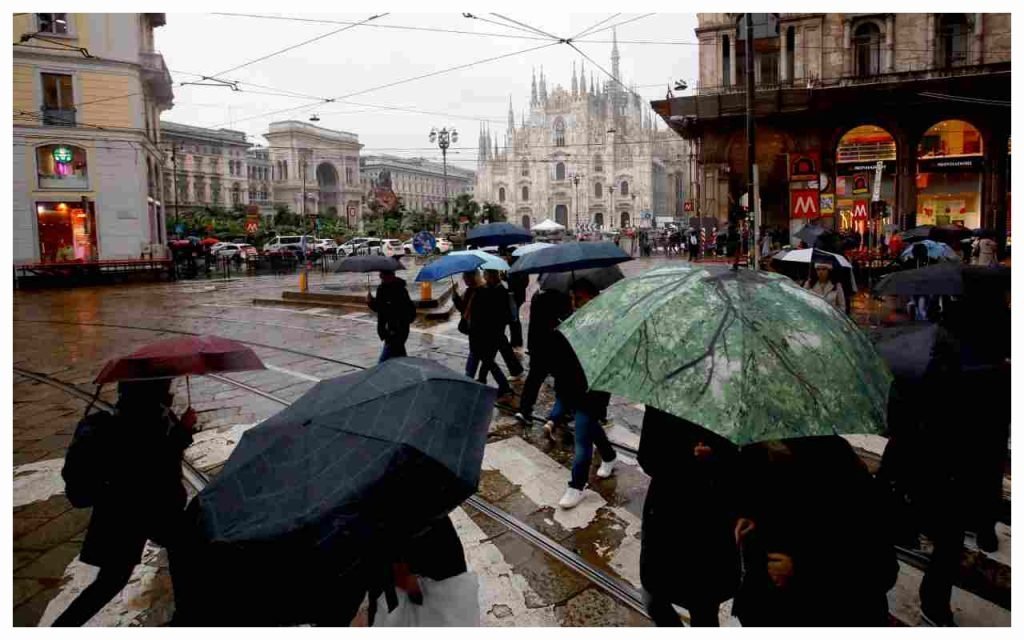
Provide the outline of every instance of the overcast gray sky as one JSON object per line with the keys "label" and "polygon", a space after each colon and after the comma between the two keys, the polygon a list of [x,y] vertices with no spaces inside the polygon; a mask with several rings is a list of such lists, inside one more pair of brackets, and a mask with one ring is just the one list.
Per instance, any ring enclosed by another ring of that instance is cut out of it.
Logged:
{"label": "overcast gray sky", "polygon": [[[461,166],[474,169],[480,119],[490,119],[492,132],[504,134],[510,95],[517,119],[529,105],[531,68],[544,66],[549,93],[557,83],[569,88],[573,60],[578,69],[583,57],[564,43],[348,98],[359,103],[435,112],[449,116],[402,112],[339,102],[268,115],[263,114],[311,103],[310,98],[265,95],[260,93],[289,93],[326,98],[342,96],[464,64],[548,44],[542,35],[462,17],[461,13],[393,13],[370,22],[377,27],[357,26],[235,71],[222,73],[236,66],[345,26],[328,21],[359,22],[373,14],[255,13],[259,15],[298,18],[304,21],[203,14],[168,14],[166,26],[156,30],[157,43],[175,80],[175,108],[163,114],[164,119],[200,126],[231,127],[259,137],[272,121],[287,119],[306,120],[317,112],[320,126],[358,133],[364,152],[441,158],[426,138],[432,126],[456,126],[464,153],[448,156]],[[642,17],[617,28],[623,81],[641,86],[637,92],[646,99],[661,99],[670,80],[684,79],[692,86],[697,75],[697,46],[631,43],[635,40],[695,42],[696,14],[666,13]],[[503,15],[559,37],[573,36],[614,14],[519,14],[512,12]],[[576,46],[610,72],[611,30],[582,37]],[[199,79],[181,72],[214,75],[273,88],[242,87],[241,93],[218,87],[176,85]],[[465,34],[386,28],[396,26],[473,32]],[[587,75],[604,82],[606,75],[586,61]],[[597,29],[644,15],[620,14]],[[480,12],[480,18],[502,22],[491,14]]]}

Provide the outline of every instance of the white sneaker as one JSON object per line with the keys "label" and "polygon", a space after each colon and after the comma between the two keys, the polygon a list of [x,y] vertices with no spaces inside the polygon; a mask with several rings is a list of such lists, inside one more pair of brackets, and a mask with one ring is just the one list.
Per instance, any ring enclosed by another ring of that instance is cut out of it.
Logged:
{"label": "white sneaker", "polygon": [[617,459],[614,459],[610,461],[602,461],[599,468],[596,473],[597,477],[604,479],[612,476],[615,468]]}
{"label": "white sneaker", "polygon": [[580,490],[570,487],[568,487],[565,493],[559,501],[559,507],[565,509],[569,509],[573,508],[582,502],[584,498],[584,492]]}

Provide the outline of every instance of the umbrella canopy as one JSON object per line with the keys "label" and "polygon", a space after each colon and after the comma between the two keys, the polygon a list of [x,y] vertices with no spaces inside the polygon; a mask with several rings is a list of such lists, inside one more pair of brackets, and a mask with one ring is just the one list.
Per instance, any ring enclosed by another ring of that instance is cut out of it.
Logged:
{"label": "umbrella canopy", "polygon": [[446,255],[429,263],[420,270],[415,279],[418,282],[429,281],[433,282],[452,275],[476,270],[486,262],[481,256],[464,253]]}
{"label": "umbrella canopy", "polygon": [[837,249],[840,240],[836,233],[832,230],[818,225],[806,225],[794,234],[796,238],[804,241],[809,247],[827,250],[832,249]]}
{"label": "umbrella canopy", "polygon": [[938,242],[943,242],[952,246],[959,244],[962,240],[971,238],[973,234],[972,230],[966,228],[958,225],[951,225],[942,225],[932,228],[928,238]]}
{"label": "umbrella canopy", "polygon": [[353,256],[342,259],[334,271],[339,272],[355,272],[364,273],[386,271],[392,272],[398,270],[404,270],[404,267],[397,257],[393,257],[374,255],[367,255],[363,256]]}
{"label": "umbrella canopy", "polygon": [[975,283],[978,289],[1010,290],[1010,267],[988,267],[968,266],[958,262],[946,262],[915,269],[900,271],[883,276],[873,289],[876,295],[902,295],[907,296],[936,295],[960,296],[965,294],[970,283]]}
{"label": "umbrella canopy", "polygon": [[531,232],[520,226],[509,223],[490,223],[474,227],[468,234],[466,240],[468,244],[476,247],[493,246],[504,246],[532,241],[534,236]]}
{"label": "umbrella canopy", "polygon": [[931,240],[921,240],[906,247],[900,256],[904,260],[908,260],[913,258],[913,247],[918,244],[923,244],[927,249],[929,259],[960,260],[960,257],[949,246],[944,243],[938,242]]}
{"label": "umbrella canopy", "polygon": [[124,380],[173,377],[188,375],[201,375],[211,373],[253,370],[266,368],[258,356],[248,347],[235,341],[212,335],[199,336],[183,336],[159,341],[148,345],[126,356],[108,361],[95,380],[96,385]]}
{"label": "umbrella canopy", "polygon": [[568,243],[556,245],[550,249],[535,252],[521,257],[511,269],[511,273],[528,273],[563,272],[591,268],[606,267],[633,259],[611,241],[602,242]]}
{"label": "umbrella canopy", "polygon": [[928,239],[931,235],[932,231],[935,227],[934,225],[921,225],[900,234],[903,239],[908,242],[914,242],[920,240]]}
{"label": "umbrella canopy", "polygon": [[519,247],[513,251],[512,256],[518,257],[555,246],[553,244],[545,242],[534,242],[536,243],[527,244]]}
{"label": "umbrella canopy", "polygon": [[578,270],[574,272],[550,272],[541,274],[538,279],[540,289],[558,291],[569,295],[572,281],[586,279],[596,286],[600,291],[625,278],[621,270],[617,265],[607,267]]}
{"label": "umbrella canopy", "polygon": [[448,256],[475,256],[483,261],[479,268],[486,270],[490,270],[505,271],[509,270],[509,265],[505,260],[499,257],[481,250],[465,250],[461,251],[450,252]]}
{"label": "umbrella canopy", "polygon": [[840,433],[880,433],[884,428],[891,375],[864,333],[846,315],[781,275],[743,270],[692,268],[680,266],[657,269],[618,283],[587,304],[559,327],[574,349],[592,389],[610,392],[695,422],[738,444],[767,440]]}
{"label": "umbrella canopy", "polygon": [[444,515],[475,492],[479,482],[483,453],[495,399],[495,391],[435,362],[418,358],[394,358],[370,369],[321,382],[287,408],[244,434],[220,473],[198,496],[202,535],[208,542],[249,544],[270,543],[304,552],[319,549],[327,551],[342,541],[370,542],[376,537],[405,535]]}
{"label": "umbrella canopy", "polygon": [[205,237],[201,242],[202,245],[207,246],[211,246],[216,244],[220,242],[218,238],[214,237]]}
{"label": "umbrella canopy", "polygon": [[832,265],[834,269],[842,270],[841,281],[849,291],[856,292],[857,288],[851,264],[843,255],[829,252],[818,249],[799,249],[795,250],[781,251],[772,256],[772,260],[776,262],[774,266],[776,270],[796,279],[806,279],[811,277],[812,265],[822,262],[826,262]]}
{"label": "umbrella canopy", "polygon": [[533,226],[533,231],[550,232],[559,231],[563,231],[566,227],[556,222],[546,218],[543,222]]}
{"label": "umbrella canopy", "polygon": [[924,376],[932,359],[932,352],[938,333],[938,324],[929,323],[923,325],[915,324],[907,326],[895,327],[886,331],[875,344],[877,351],[886,363],[895,378],[912,382],[920,381]]}

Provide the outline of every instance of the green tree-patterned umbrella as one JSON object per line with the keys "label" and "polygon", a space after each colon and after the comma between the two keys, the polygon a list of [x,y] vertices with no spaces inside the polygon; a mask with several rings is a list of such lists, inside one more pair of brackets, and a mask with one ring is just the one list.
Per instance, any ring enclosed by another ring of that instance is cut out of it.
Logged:
{"label": "green tree-patterned umbrella", "polygon": [[785,438],[842,433],[879,433],[883,431],[891,374],[861,329],[821,298],[779,275],[759,272],[680,267],[664,267],[616,283],[559,327],[575,350],[591,388],[610,392],[693,421],[739,444]]}

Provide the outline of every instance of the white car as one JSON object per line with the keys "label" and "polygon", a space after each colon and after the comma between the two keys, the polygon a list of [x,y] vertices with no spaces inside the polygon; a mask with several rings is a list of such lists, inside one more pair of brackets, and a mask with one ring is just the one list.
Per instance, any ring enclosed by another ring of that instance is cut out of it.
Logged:
{"label": "white car", "polygon": [[345,242],[338,246],[338,253],[342,255],[349,256],[356,255],[359,249],[373,238],[363,237],[355,237]]}
{"label": "white car", "polygon": [[379,255],[384,255],[389,257],[405,255],[403,244],[400,240],[394,239],[384,239],[381,244],[379,250]]}
{"label": "white car", "polygon": [[323,253],[328,254],[333,254],[337,253],[338,245],[336,241],[328,238],[329,239],[321,239],[316,242],[316,248]]}
{"label": "white car", "polygon": [[436,245],[436,250],[440,253],[446,253],[452,250],[453,245],[449,239],[445,238],[437,238]]}
{"label": "white car", "polygon": [[232,258],[239,254],[244,258],[256,253],[255,248],[248,244],[240,243],[219,243],[211,249],[214,256],[221,258]]}
{"label": "white car", "polygon": [[[264,245],[263,252],[272,252],[284,250],[301,251],[303,236],[277,236]],[[306,235],[305,242],[307,249],[314,248],[317,242],[315,237]]]}

